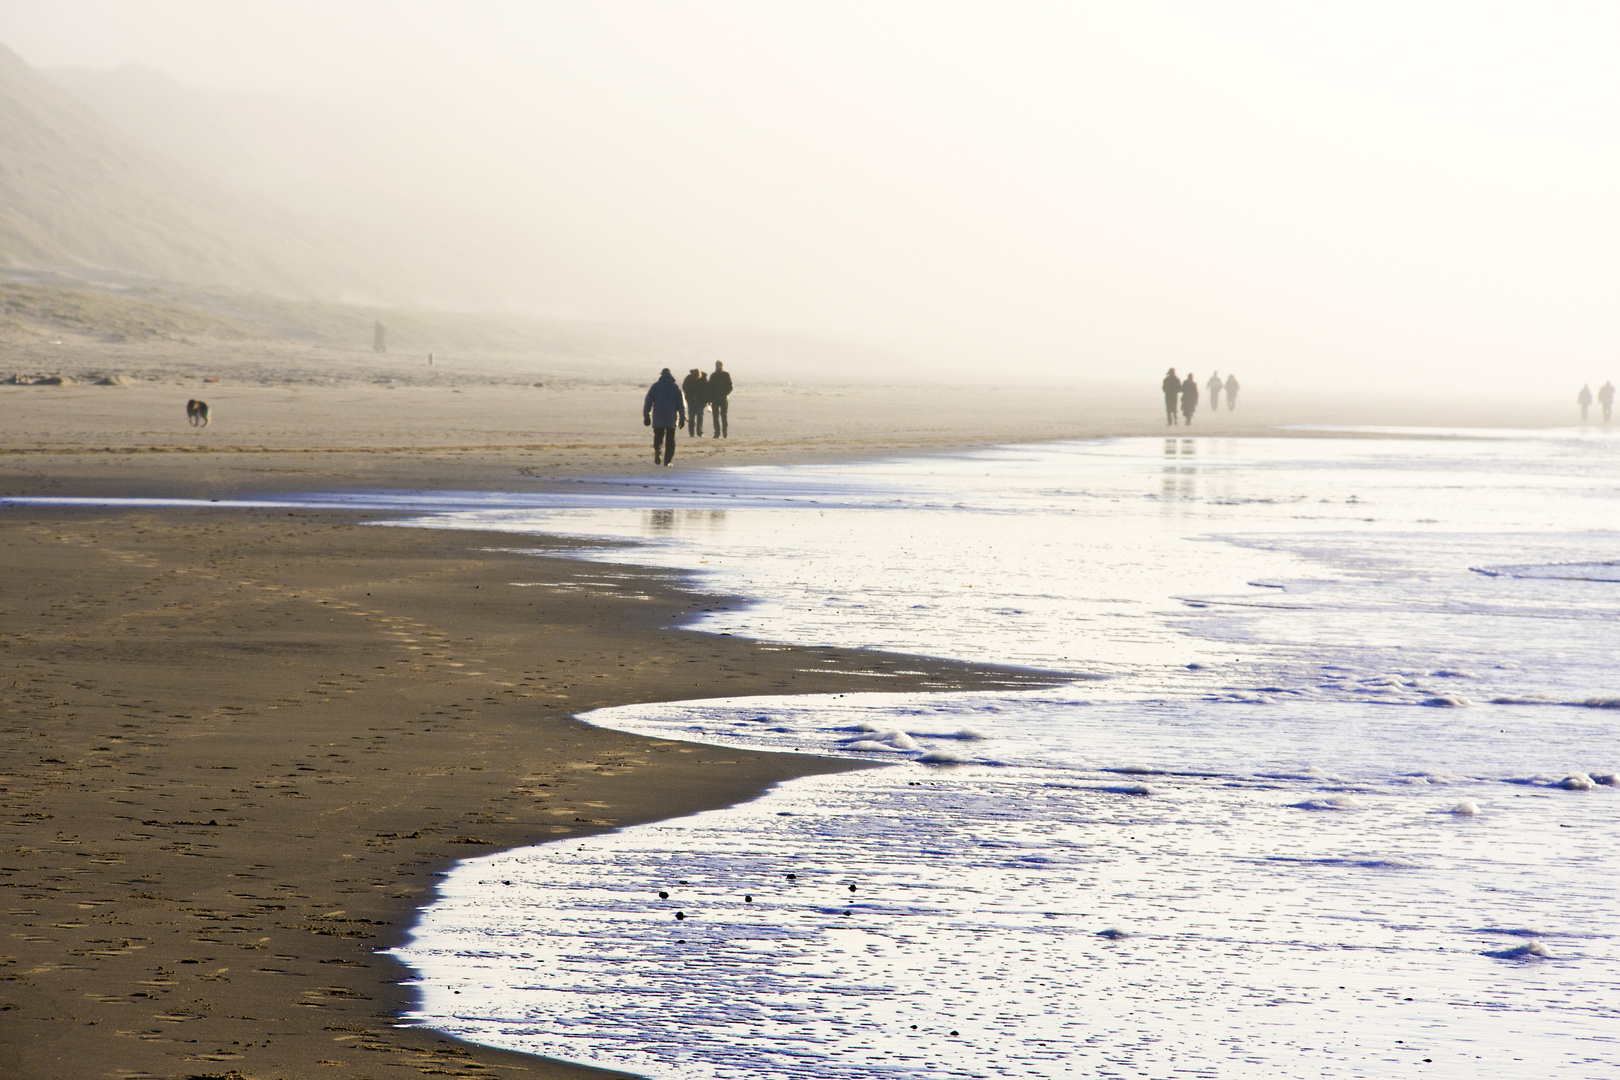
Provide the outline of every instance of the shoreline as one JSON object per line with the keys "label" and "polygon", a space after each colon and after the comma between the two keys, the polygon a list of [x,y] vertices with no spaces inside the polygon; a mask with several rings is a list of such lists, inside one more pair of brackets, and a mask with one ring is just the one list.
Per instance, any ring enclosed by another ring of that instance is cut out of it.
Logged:
{"label": "shoreline", "polygon": [[[779,781],[853,766],[809,755],[752,753],[622,735],[572,718],[604,705],[764,693],[831,693],[863,688],[851,670],[900,669],[884,688],[940,691],[1051,684],[1062,676],[855,650],[787,647],[684,630],[684,615],[736,599],[694,591],[688,579],[659,570],[587,563],[569,556],[576,543],[512,533],[539,556],[484,549],[497,534],[419,529],[366,529],[354,522],[395,516],[349,511],[8,509],[0,524],[10,576],[4,650],[18,674],[5,701],[7,842],[0,876],[10,937],[0,1062],[25,1077],[320,1075],[357,1078],[389,1064],[426,1072],[498,1070],[497,1075],[596,1076],[601,1071],[455,1042],[429,1029],[391,1026],[415,996],[399,984],[410,972],[376,950],[402,942],[440,871],[461,858],[744,802]],[[504,587],[516,577],[545,580],[546,589]]]}
{"label": "shoreline", "polygon": [[[1367,433],[1283,430],[1347,425],[1457,427],[1569,426],[1572,418],[1558,413],[1455,403],[1433,408],[1302,397],[1272,401],[1257,391],[1234,411],[1202,411],[1192,426],[1166,426],[1155,394],[1125,392],[1117,387],[994,387],[741,383],[732,400],[730,438],[678,436],[675,468],[654,470],[640,408],[646,384],[623,377],[502,384],[486,376],[447,386],[382,386],[357,380],[359,362],[346,358],[348,378],[324,385],[233,380],[228,367],[198,355],[176,363],[225,373],[223,383],[178,376],[126,386],[0,386],[0,495],[138,495],[212,497],[339,488],[526,490],[604,476],[648,476],[663,485],[696,469],[773,464],[824,464],[961,451],[990,446],[1091,438],[1388,437]],[[189,427],[183,408],[188,397],[205,397],[214,409],[209,427]]]}
{"label": "shoreline", "polygon": [[[943,691],[1052,684],[1072,677],[855,650],[786,647],[680,629],[687,612],[739,599],[705,594],[671,572],[570,558],[578,543],[539,535],[359,527],[402,514],[352,509],[69,508],[4,506],[0,649],[17,675],[0,692],[7,777],[0,781],[0,895],[10,943],[0,955],[0,1066],[20,1077],[218,1077],[423,1075],[601,1076],[599,1071],[457,1042],[427,1029],[390,1026],[410,1002],[405,969],[372,951],[401,941],[441,869],[464,857],[737,803],[788,777],[859,767],[842,760],[664,744],[586,725],[573,715],[608,705],[748,694],[845,692],[870,688],[850,672],[882,665],[920,673],[884,679],[885,689]],[[733,399],[738,430],[725,442],[681,440],[676,469],[650,471],[636,387],[418,389],[243,387],[207,386],[218,413],[210,429],[184,426],[185,386],[0,388],[0,494],[204,498],[346,489],[573,491],[585,479],[646,474],[652,494],[714,466],[865,460],[1083,437],[1311,436],[1246,424],[1344,420],[1246,407],[1243,424],[1163,428],[1141,410],[1071,392],[763,388]],[[505,534],[545,556],[485,550]]]}

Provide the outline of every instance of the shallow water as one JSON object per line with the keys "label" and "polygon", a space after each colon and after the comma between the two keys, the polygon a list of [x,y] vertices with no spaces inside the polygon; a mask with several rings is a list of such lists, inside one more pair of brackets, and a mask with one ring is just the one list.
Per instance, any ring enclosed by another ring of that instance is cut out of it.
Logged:
{"label": "shallow water", "polygon": [[[463,862],[448,876],[401,956],[421,973],[418,1021],[479,1041],[662,1077],[1213,1076],[1595,1076],[1620,1066],[1615,929],[1620,626],[1620,449],[1602,437],[1515,433],[1488,439],[1135,439],[1025,447],[849,467],[760,468],[582,486],[578,495],[373,494],[312,500],[423,509],[422,525],[573,534],[605,541],[587,557],[690,570],[733,599],[706,603],[701,628],[783,642],[860,645],[1073,672],[1081,680],[1054,691],[960,695],[859,694],[698,702],[603,710],[587,720],[652,736],[895,762],[893,767],[793,782],[746,806]],[[590,588],[627,589],[608,568]]]}
{"label": "shallow water", "polygon": [[[944,768],[919,764],[794,782],[751,804],[567,845],[528,849],[467,862],[447,880],[404,955],[426,972],[421,1016],[461,1036],[665,1076],[1369,1075],[1434,1062],[1452,1075],[1585,1075],[1616,1058],[1612,1018],[1620,997],[1610,925],[1618,804],[1610,789],[1564,790],[1562,765],[1608,735],[1592,713],[1550,735],[1535,708],[1494,708],[1490,725],[1408,706],[1327,704],[1237,717],[1226,704],[1088,705],[1075,696],[1046,693],[1014,697],[854,695],[832,702],[787,697],[606,711],[593,720],[653,736],[831,752],[896,722],[925,752],[943,750],[974,763]],[[1393,725],[1406,729],[1415,747],[1393,771],[1374,743]]]}
{"label": "shallow water", "polygon": [[598,548],[590,557],[688,569],[749,603],[713,602],[700,627],[780,641],[866,645],[1098,675],[1053,691],[963,695],[864,694],[701,702],[602,710],[587,720],[651,736],[899,762],[896,767],[793,782],[750,804],[565,845],[546,845],[469,861],[450,874],[401,956],[422,973],[419,1021],[468,1038],[659,1076],[1041,1076],[1084,1075],[1361,1076],[1425,1069],[1447,1076],[1590,1076],[1620,1064],[1612,907],[1620,832],[1615,735],[1620,486],[1611,442],[1559,436],[1484,440],[1131,440],[1053,445],[847,468],[732,469],[651,508],[614,505],[462,509],[449,517],[461,527],[558,532],[636,544]]}

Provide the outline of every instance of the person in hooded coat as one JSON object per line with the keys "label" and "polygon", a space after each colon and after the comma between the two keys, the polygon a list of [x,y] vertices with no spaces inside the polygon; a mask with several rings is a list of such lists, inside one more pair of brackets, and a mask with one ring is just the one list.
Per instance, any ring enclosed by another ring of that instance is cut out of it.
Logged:
{"label": "person in hooded coat", "polygon": [[1224,382],[1217,372],[1212,374],[1206,385],[1209,393],[1211,411],[1219,412],[1221,394],[1224,388]]}
{"label": "person in hooded coat", "polygon": [[704,414],[708,399],[707,377],[699,368],[693,367],[681,384],[685,398],[689,436],[702,436]]}
{"label": "person in hooded coat", "polygon": [[1174,425],[1176,422],[1178,398],[1181,392],[1182,384],[1173,367],[1167,371],[1162,384],[1162,389],[1164,394],[1167,425]]}
{"label": "person in hooded coat", "polygon": [[1234,374],[1230,374],[1226,377],[1225,384],[1226,398],[1228,411],[1235,411],[1235,407],[1239,388],[1239,383]]}
{"label": "person in hooded coat", "polygon": [[1597,400],[1601,407],[1603,422],[1606,424],[1610,423],[1616,390],[1611,381],[1606,381],[1597,393]]}
{"label": "person in hooded coat", "polygon": [[1190,425],[1193,416],[1199,402],[1199,387],[1193,374],[1189,372],[1182,384],[1180,394],[1181,409],[1185,424]]}
{"label": "person in hooded coat", "polygon": [[1581,414],[1581,421],[1583,424],[1587,422],[1589,408],[1593,400],[1593,395],[1588,385],[1583,384],[1582,388],[1578,395],[1577,400]]}
{"label": "person in hooded coat", "polygon": [[671,465],[675,452],[675,430],[685,424],[686,420],[682,391],[669,369],[665,368],[658,379],[649,389],[644,400],[644,424],[654,428],[654,464]]}

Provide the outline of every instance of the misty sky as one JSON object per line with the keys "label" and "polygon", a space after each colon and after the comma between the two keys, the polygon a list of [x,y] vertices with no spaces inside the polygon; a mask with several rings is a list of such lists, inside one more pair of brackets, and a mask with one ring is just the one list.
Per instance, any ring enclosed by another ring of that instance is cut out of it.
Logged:
{"label": "misty sky", "polygon": [[1250,385],[1414,381],[1480,391],[1568,391],[1620,375],[1620,4],[1450,3],[579,3],[167,3],[0,0],[0,39],[37,67],[148,65],[189,84],[313,102],[331,130],[305,146],[303,199],[334,215],[353,213],[459,232],[494,271],[470,301],[564,316],[787,329],[878,343],[951,367],[1155,380],[1165,367],[1234,370]]}

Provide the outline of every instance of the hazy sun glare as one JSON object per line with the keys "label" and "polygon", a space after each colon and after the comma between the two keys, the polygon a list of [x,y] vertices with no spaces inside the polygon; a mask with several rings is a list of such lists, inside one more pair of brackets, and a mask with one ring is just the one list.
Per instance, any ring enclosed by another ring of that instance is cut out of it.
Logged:
{"label": "hazy sun glare", "polygon": [[1620,294],[1620,218],[1614,200],[1620,11],[1600,4],[1379,4],[359,3],[96,3],[14,0],[0,7],[0,39],[40,69],[143,64],[200,89],[244,154],[224,172],[305,212],[410,238],[442,302],[584,318],[774,328],[870,342],[931,362],[1021,376],[1138,377],[1174,365],[1292,383],[1497,389],[1602,380],[1616,351],[1615,296]]}

